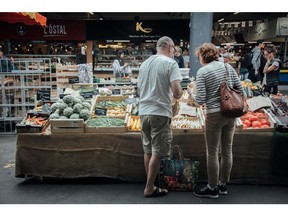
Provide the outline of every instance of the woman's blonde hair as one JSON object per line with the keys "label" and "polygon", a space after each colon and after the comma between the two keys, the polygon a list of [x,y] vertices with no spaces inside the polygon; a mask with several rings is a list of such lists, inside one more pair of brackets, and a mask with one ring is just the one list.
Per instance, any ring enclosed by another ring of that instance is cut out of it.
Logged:
{"label": "woman's blonde hair", "polygon": [[218,60],[218,51],[215,45],[211,43],[203,43],[202,45],[197,48],[196,47],[195,55],[199,58],[201,56],[203,60],[204,63],[210,63],[210,62]]}

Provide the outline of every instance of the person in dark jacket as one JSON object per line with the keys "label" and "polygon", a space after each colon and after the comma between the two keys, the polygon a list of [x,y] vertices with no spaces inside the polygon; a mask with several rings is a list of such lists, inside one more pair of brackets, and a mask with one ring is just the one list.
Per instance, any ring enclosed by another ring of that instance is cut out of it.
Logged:
{"label": "person in dark jacket", "polygon": [[[263,72],[265,75],[263,83],[265,86],[265,87],[264,91],[270,94],[271,93],[276,95],[278,92],[279,79],[280,63],[280,59],[277,59],[275,58],[276,50],[274,45],[270,45],[265,48],[264,55],[267,60],[266,64],[264,68]],[[271,91],[272,89],[272,93]]]}

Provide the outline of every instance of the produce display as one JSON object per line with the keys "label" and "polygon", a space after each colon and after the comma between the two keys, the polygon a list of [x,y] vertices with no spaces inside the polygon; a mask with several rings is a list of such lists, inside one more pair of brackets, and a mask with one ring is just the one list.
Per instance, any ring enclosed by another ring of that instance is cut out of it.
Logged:
{"label": "produce display", "polygon": [[196,117],[194,118],[173,118],[171,123],[172,129],[200,129],[202,128],[200,119]]}
{"label": "produce display", "polygon": [[104,117],[101,117],[97,118],[89,118],[86,122],[86,126],[91,128],[102,127],[123,127],[125,126],[125,122],[124,118],[114,118]]}
{"label": "produce display", "polygon": [[82,119],[87,120],[90,116],[91,103],[84,100],[85,99],[81,96],[77,96],[75,97],[71,95],[65,95],[62,100],[59,100],[55,103],[51,105],[51,112],[50,119]]}
{"label": "produce display", "polygon": [[35,125],[42,126],[48,121],[48,118],[46,117],[39,117],[35,116],[31,117],[30,115],[27,115],[27,118],[25,118],[21,121],[20,125],[32,125],[37,126]]}
{"label": "produce display", "polygon": [[273,127],[270,122],[268,117],[262,112],[247,112],[245,115],[240,118],[242,122],[243,126],[243,129],[258,129],[269,128]]}
{"label": "produce display", "polygon": [[250,98],[254,96],[254,95],[257,90],[259,91],[261,87],[259,84],[253,83],[248,79],[245,79],[247,80],[241,81],[241,82],[244,89],[244,97],[246,98]]}
{"label": "produce display", "polygon": [[140,131],[141,129],[141,121],[139,117],[131,117],[128,126],[129,124],[129,130],[134,131]]}

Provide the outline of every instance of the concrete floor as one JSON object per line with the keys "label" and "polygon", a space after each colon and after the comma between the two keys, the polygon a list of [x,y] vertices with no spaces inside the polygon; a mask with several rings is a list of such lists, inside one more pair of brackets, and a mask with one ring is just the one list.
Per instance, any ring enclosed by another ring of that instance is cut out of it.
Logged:
{"label": "concrete floor", "polygon": [[167,196],[159,198],[143,198],[144,183],[134,183],[102,178],[70,179],[52,179],[44,178],[43,183],[37,178],[32,178],[25,182],[23,178],[14,178],[15,148],[17,135],[0,135],[0,204],[288,204],[288,186],[274,186],[252,185],[228,185],[228,196],[222,196],[218,199],[213,199],[197,198],[190,192],[170,192]]}

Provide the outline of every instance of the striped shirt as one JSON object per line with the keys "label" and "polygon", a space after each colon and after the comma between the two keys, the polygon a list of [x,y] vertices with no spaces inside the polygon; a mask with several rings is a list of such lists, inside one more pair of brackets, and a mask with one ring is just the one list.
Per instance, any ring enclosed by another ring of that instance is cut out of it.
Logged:
{"label": "striped shirt", "polygon": [[[195,97],[195,101],[200,105],[206,104],[207,113],[212,113],[220,111],[220,84],[225,80],[226,74],[226,69],[224,63],[218,61],[214,61],[199,69],[197,73],[196,80],[196,89],[197,89]],[[233,86],[237,89],[243,91],[243,88],[240,80],[236,72],[230,64],[226,64],[229,72],[229,86]]]}

